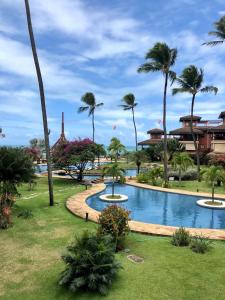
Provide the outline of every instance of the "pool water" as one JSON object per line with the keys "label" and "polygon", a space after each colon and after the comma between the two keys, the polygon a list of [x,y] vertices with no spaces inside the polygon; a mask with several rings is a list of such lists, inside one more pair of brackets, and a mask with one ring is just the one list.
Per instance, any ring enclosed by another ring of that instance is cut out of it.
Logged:
{"label": "pool water", "polygon": [[[128,196],[128,200],[129,201],[117,204],[131,211],[131,218],[134,220],[144,222],[171,226],[201,228],[210,228],[225,229],[225,210],[203,208],[195,204],[199,197],[193,196],[170,193],[163,192],[126,185],[121,185],[117,184],[115,187],[115,193],[120,193]],[[106,190],[87,199],[87,204],[94,209],[100,211],[111,204],[102,201],[98,198],[100,194],[111,193],[111,185],[107,185]]]}

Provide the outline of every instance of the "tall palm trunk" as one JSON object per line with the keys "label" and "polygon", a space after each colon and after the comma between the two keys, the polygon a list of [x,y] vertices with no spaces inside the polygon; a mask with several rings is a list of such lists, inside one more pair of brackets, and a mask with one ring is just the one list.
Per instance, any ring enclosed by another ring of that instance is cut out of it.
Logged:
{"label": "tall palm trunk", "polygon": [[196,139],[196,137],[193,130],[193,115],[195,99],[196,94],[193,94],[192,98],[191,109],[191,115],[190,128],[192,136],[192,137],[194,144],[196,156],[197,162],[197,172],[198,182],[200,182],[200,162],[199,151]]}
{"label": "tall palm trunk", "polygon": [[94,113],[93,111],[92,118],[92,126],[93,132],[93,136],[92,139],[94,143],[95,141],[95,122],[94,117]]}
{"label": "tall palm trunk", "polygon": [[112,196],[114,196],[115,182],[114,176],[113,176],[112,189]]}
{"label": "tall palm trunk", "polygon": [[27,22],[30,39],[31,46],[36,70],[39,88],[40,97],[41,101],[41,105],[43,122],[44,131],[45,143],[46,154],[47,164],[48,174],[48,178],[49,196],[50,206],[54,206],[53,188],[52,177],[51,162],[50,153],[49,138],[49,134],[47,118],[44,89],[41,72],[37,53],[33,31],[31,19],[30,9],[28,0],[25,0],[25,6],[26,10]]}
{"label": "tall palm trunk", "polygon": [[167,90],[168,80],[168,72],[166,72],[165,75],[164,95],[163,96],[163,122],[164,138],[163,142],[164,148],[164,155],[163,159],[164,165],[164,187],[168,187],[168,166],[167,149],[167,137],[166,120],[166,108],[167,110],[166,103]]}
{"label": "tall palm trunk", "polygon": [[135,140],[136,152],[138,150],[137,139],[137,132],[135,120],[134,114],[134,110],[132,106],[132,111],[133,121],[135,133]]}

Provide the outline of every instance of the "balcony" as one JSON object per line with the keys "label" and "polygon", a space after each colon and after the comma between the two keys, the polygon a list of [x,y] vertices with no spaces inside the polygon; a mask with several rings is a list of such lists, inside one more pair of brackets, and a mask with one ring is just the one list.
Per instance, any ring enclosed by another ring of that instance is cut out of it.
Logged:
{"label": "balcony", "polygon": [[221,153],[225,153],[225,140],[212,140],[211,145],[211,150],[215,152]]}
{"label": "balcony", "polygon": [[[181,143],[185,146],[185,150],[188,151],[195,151],[194,142],[192,141],[180,141],[180,143]],[[197,146],[199,144],[198,140],[197,142]]]}

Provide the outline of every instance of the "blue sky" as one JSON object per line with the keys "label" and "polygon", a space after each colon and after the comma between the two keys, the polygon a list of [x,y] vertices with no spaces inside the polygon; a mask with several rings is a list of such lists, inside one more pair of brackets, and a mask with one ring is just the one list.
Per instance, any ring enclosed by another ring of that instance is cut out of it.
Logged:
{"label": "blue sky", "polygon": [[[30,0],[33,23],[46,93],[48,117],[52,143],[57,139],[60,132],[61,111],[65,111],[65,133],[70,140],[79,137],[91,137],[91,121],[86,114],[77,114],[81,96],[86,92],[94,92],[98,101],[106,104],[96,112],[96,142],[108,144],[112,136],[118,136],[126,146],[134,144],[133,126],[130,113],[122,111],[118,106],[126,93],[134,93],[138,104],[136,114],[139,141],[147,138],[146,130],[159,125],[158,120],[162,119],[162,104],[163,80],[161,74],[136,74],[137,67],[144,62],[144,54],[158,41],[163,41],[178,49],[178,57],[174,70],[179,74],[184,67],[192,63],[204,69],[206,85],[213,84],[219,88],[219,95],[202,95],[197,97],[195,112],[205,118],[216,119],[221,110],[225,110],[224,92],[225,76],[225,45],[212,48],[200,45],[209,39],[207,32],[213,29],[213,22],[225,14],[224,0],[205,0],[203,5],[203,0],[160,0],[156,1],[134,0],[119,1],[99,0]],[[1,0],[0,5],[0,124],[7,137],[0,140],[0,144],[27,144],[31,138],[43,136],[41,111],[35,72],[28,37],[23,0]],[[177,128],[179,116],[190,113],[190,96],[185,94],[172,97],[169,89],[168,98],[168,129]]]}

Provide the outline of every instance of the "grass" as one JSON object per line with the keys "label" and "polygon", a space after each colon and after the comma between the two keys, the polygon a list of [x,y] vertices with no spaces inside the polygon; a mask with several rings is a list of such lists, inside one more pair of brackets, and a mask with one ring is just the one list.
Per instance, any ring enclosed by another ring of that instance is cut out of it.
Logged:
{"label": "grass", "polygon": [[122,197],[119,195],[109,195],[105,197],[108,199],[119,199]]}
{"label": "grass", "polygon": [[[48,207],[47,179],[43,178],[38,180],[38,185],[30,193],[25,185],[21,187],[22,198],[18,200],[13,216],[14,226],[8,230],[0,231],[0,264],[1,268],[0,295],[0,300],[70,300],[74,299],[85,300],[97,300],[101,299],[114,300],[136,299],[145,300],[150,299],[164,300],[168,299],[179,300],[224,299],[225,289],[224,281],[225,275],[225,242],[215,242],[211,251],[203,255],[194,253],[188,248],[182,248],[171,246],[169,238],[147,236],[131,233],[127,239],[126,247],[130,249],[129,253],[121,252],[116,255],[117,259],[122,263],[123,267],[108,296],[102,297],[96,294],[84,293],[74,295],[57,285],[60,272],[64,269],[64,265],[60,258],[64,250],[75,234],[80,234],[84,229],[95,230],[97,225],[91,222],[87,222],[70,214],[65,207],[66,198],[84,189],[84,187],[75,184],[70,180],[54,179],[54,185],[56,206]],[[133,254],[144,258],[144,263],[140,264],[133,263],[126,258],[127,254]],[[23,219],[16,216],[24,209],[32,210],[33,218]]]}
{"label": "grass", "polygon": [[206,201],[203,203],[210,205],[218,206],[222,206],[224,204],[222,202],[216,201]]}
{"label": "grass", "polygon": [[[198,192],[206,192],[211,194],[212,192],[212,187],[209,185],[204,181],[199,182],[196,180],[194,181],[182,181],[180,185],[178,181],[170,181],[170,187],[173,188],[179,189],[186,190],[194,192],[200,191]],[[219,186],[221,187],[215,187],[215,193],[221,194],[225,194],[225,190],[223,186]]]}

